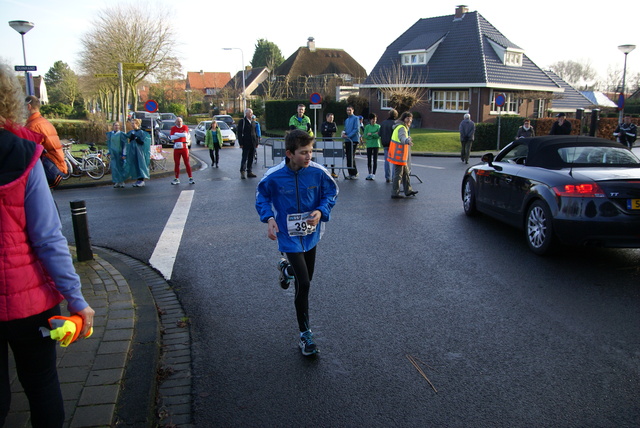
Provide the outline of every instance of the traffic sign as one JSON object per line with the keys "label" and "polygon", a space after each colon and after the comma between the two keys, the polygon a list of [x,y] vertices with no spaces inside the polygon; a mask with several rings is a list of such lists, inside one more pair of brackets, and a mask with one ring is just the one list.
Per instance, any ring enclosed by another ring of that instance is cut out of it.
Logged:
{"label": "traffic sign", "polygon": [[15,65],[17,66],[14,66],[15,71],[37,71],[37,66],[19,65]]}
{"label": "traffic sign", "polygon": [[313,104],[319,104],[322,102],[322,98],[320,94],[318,93],[312,93],[310,97],[310,103]]}
{"label": "traffic sign", "polygon": [[145,110],[151,113],[153,113],[157,112],[158,108],[158,103],[154,100],[148,100],[145,104]]}
{"label": "traffic sign", "polygon": [[144,70],[146,67],[147,66],[143,63],[123,63],[122,66],[124,70]]}
{"label": "traffic sign", "polygon": [[320,109],[322,108],[322,104],[310,104],[310,109]]}
{"label": "traffic sign", "polygon": [[105,73],[101,74],[94,74],[94,77],[100,78],[103,77],[118,77],[118,74],[116,73]]}
{"label": "traffic sign", "polygon": [[506,99],[506,98],[505,94],[497,94],[495,98],[495,102],[496,106],[501,107],[505,105]]}

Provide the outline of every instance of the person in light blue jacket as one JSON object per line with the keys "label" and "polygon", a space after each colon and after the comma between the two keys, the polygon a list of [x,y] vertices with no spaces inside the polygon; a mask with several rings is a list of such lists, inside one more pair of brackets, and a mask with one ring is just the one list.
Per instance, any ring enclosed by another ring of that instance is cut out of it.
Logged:
{"label": "person in light blue jacket", "polygon": [[[338,186],[330,174],[323,166],[312,161],[314,138],[303,130],[293,130],[285,136],[286,159],[266,172],[258,185],[256,195],[256,208],[262,222],[267,224],[267,234],[270,239],[278,241],[279,250],[286,255],[288,261],[277,265],[283,274],[293,276],[295,280],[295,305],[300,337],[299,345],[304,356],[316,354],[317,350],[310,327],[308,309],[308,296],[315,265],[316,247],[324,231],[324,223],[329,221],[338,193]],[[288,283],[281,282],[282,288],[288,288]]]}
{"label": "person in light blue jacket", "polygon": [[127,135],[120,130],[120,122],[114,122],[112,131],[107,132],[107,145],[110,156],[110,166],[114,188],[124,188],[124,182],[128,175],[125,165],[126,152],[128,140]]}

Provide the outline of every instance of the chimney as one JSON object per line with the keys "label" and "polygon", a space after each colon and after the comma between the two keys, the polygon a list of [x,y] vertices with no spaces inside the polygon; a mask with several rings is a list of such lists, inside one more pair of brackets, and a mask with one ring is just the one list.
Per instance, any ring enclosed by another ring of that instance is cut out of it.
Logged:
{"label": "chimney", "polygon": [[461,20],[468,11],[468,9],[467,5],[458,5],[456,8],[455,12],[454,21],[457,20]]}
{"label": "chimney", "polygon": [[314,37],[309,37],[307,42],[307,46],[308,48],[311,52],[315,52],[316,49],[315,44]]}

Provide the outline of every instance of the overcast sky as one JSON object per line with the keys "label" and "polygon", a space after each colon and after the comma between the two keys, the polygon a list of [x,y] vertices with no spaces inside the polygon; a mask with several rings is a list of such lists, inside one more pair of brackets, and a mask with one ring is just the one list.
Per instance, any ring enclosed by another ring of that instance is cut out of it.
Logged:
{"label": "overcast sky", "polygon": [[[361,2],[321,1],[312,9],[309,2],[267,1],[216,2],[201,0],[185,0],[180,2],[161,0],[135,2],[151,9],[159,6],[171,9],[178,40],[177,53],[185,71],[227,71],[233,74],[242,68],[242,56],[246,65],[250,64],[257,39],[264,38],[277,44],[286,59],[312,35],[318,48],[342,48],[370,72],[388,45],[419,19],[453,14],[460,1],[408,2],[396,8],[387,5],[402,4],[386,1]],[[640,30],[631,22],[640,16],[640,0],[597,2],[598,6],[589,6],[595,2],[521,1],[478,0],[468,4],[469,10],[478,12],[521,49],[539,66],[546,69],[552,63],[563,60],[589,61],[604,80],[608,67],[623,69],[624,56],[616,47],[622,44],[640,44]],[[12,65],[23,65],[21,36],[7,24],[12,20],[32,21],[36,25],[25,37],[27,63],[38,67],[36,74],[45,74],[55,61],[62,60],[78,72],[76,60],[81,47],[79,41],[99,12],[115,2],[84,0],[0,0],[0,13],[6,18],[0,28],[0,57]],[[627,75],[640,73],[640,48],[628,55]],[[242,50],[223,51],[223,47],[234,47]]]}

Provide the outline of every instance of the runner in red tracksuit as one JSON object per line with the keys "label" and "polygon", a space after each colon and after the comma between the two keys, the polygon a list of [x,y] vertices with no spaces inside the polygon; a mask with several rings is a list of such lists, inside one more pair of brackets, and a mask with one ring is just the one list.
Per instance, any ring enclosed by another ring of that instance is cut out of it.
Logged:
{"label": "runner in red tracksuit", "polygon": [[179,176],[180,172],[180,159],[182,158],[184,161],[187,173],[189,177],[189,184],[196,184],[192,177],[192,172],[189,159],[189,150],[187,144],[187,137],[190,133],[188,126],[184,125],[182,118],[178,117],[176,120],[176,126],[171,127],[170,136],[171,139],[174,143],[174,158],[175,168],[174,166],[175,178],[171,184],[174,185],[180,184]]}

